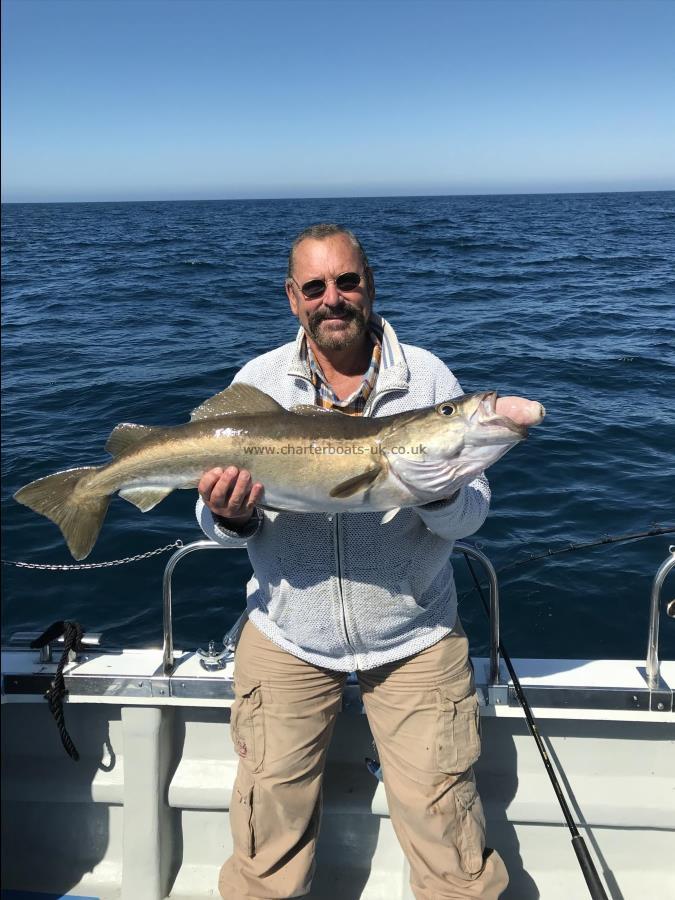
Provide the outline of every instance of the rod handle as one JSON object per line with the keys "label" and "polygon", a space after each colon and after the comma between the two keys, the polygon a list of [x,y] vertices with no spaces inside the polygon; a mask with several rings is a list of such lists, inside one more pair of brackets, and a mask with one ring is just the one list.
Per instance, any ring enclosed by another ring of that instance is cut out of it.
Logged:
{"label": "rod handle", "polygon": [[582,835],[577,834],[572,837],[572,844],[589,891],[592,900],[609,900],[608,896],[603,886],[596,868],[587,848],[586,844]]}

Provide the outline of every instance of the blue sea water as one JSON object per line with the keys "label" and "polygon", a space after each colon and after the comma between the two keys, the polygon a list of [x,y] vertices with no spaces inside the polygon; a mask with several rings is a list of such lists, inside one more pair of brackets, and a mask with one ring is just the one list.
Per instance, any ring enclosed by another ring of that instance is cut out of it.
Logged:
{"label": "blue sea water", "polygon": [[[294,337],[296,328],[283,291],[287,249],[295,234],[314,221],[339,221],[354,229],[366,246],[376,278],[377,308],[394,326],[402,340],[424,346],[445,360],[467,391],[492,388],[541,400],[549,412],[544,424],[489,471],[494,501],[489,519],[475,538],[498,566],[577,542],[675,522],[675,192],[646,193],[248,201],[3,205],[3,296],[2,519],[4,559],[61,563],[72,562],[56,526],[10,499],[19,486],[59,469],[105,461],[104,442],[118,421],[173,425],[186,420],[192,408],[227,385],[245,361]],[[644,658],[651,578],[675,539],[673,535],[565,554],[510,570],[502,582],[503,638],[512,656]],[[65,574],[3,567],[4,630],[42,629],[58,618],[76,618],[87,630],[102,631],[109,647],[161,644],[161,580],[168,553],[135,564]],[[173,579],[175,646],[193,648],[221,635],[242,609],[249,563],[243,550],[189,556]],[[89,562],[117,559],[201,536],[193,517],[195,491],[180,491],[145,515],[116,497]],[[475,652],[484,652],[486,632],[482,610],[474,594],[465,595],[460,608]],[[675,622],[662,621],[661,655],[675,657]],[[456,565],[462,592],[470,585],[460,559]]]}

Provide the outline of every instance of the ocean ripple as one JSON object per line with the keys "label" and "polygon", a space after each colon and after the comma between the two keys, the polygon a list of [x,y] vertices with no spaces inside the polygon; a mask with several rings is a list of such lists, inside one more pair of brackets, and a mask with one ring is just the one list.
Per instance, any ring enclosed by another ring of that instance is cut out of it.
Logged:
{"label": "ocean ripple", "polygon": [[[494,388],[544,401],[549,414],[543,425],[491,470],[492,512],[476,539],[498,566],[601,535],[635,531],[674,520],[675,443],[675,261],[675,193],[188,202],[180,203],[23,204],[3,206],[3,553],[6,558],[65,563],[72,561],[55,526],[10,499],[22,484],[60,468],[103,461],[106,436],[120,420],[160,425],[182,423],[202,400],[225,387],[246,360],[295,337],[283,286],[288,248],[295,235],[313,221],[340,221],[353,228],[365,245],[377,280],[377,308],[391,320],[402,340],[431,349],[455,371],[465,390]],[[502,616],[505,642],[513,656],[644,656],[650,581],[673,539],[663,538],[551,557],[504,573]],[[7,569],[4,580],[5,629],[42,629],[56,618],[75,618],[116,646],[158,645],[161,639],[161,577],[166,556],[110,570],[63,574]],[[194,648],[221,634],[244,606],[244,584],[251,570],[245,552],[230,553],[226,559],[189,561],[176,577],[176,644]],[[176,492],[146,516],[116,497],[91,560],[123,558],[170,542],[198,538],[193,491]],[[474,652],[484,651],[487,633],[473,592],[460,601]],[[675,655],[675,630],[667,623],[662,631],[662,656]],[[461,591],[470,587],[460,561],[456,565]]]}

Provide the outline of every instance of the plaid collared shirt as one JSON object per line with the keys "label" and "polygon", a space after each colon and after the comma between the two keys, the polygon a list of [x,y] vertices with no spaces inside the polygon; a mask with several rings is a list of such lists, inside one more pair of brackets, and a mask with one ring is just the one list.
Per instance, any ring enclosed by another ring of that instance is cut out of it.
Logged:
{"label": "plaid collared shirt", "polygon": [[371,319],[369,323],[369,334],[373,344],[373,350],[370,364],[358,389],[346,399],[340,400],[327,382],[319,364],[311,350],[305,337],[302,344],[301,353],[309,366],[311,377],[315,390],[315,404],[325,409],[337,408],[344,414],[356,416],[363,414],[366,402],[374,387],[379,373],[382,354],[383,329],[381,325]]}

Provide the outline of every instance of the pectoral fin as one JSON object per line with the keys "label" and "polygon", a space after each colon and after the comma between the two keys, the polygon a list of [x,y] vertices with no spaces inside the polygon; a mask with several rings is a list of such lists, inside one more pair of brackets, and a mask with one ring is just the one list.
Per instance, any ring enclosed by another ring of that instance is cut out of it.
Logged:
{"label": "pectoral fin", "polygon": [[380,474],[382,470],[380,466],[373,466],[365,471],[339,484],[330,491],[330,496],[337,499],[345,499],[365,490],[372,485]]}
{"label": "pectoral fin", "polygon": [[158,486],[140,486],[123,488],[119,492],[119,496],[131,503],[143,512],[146,512],[152,509],[174,490],[174,487]]}

